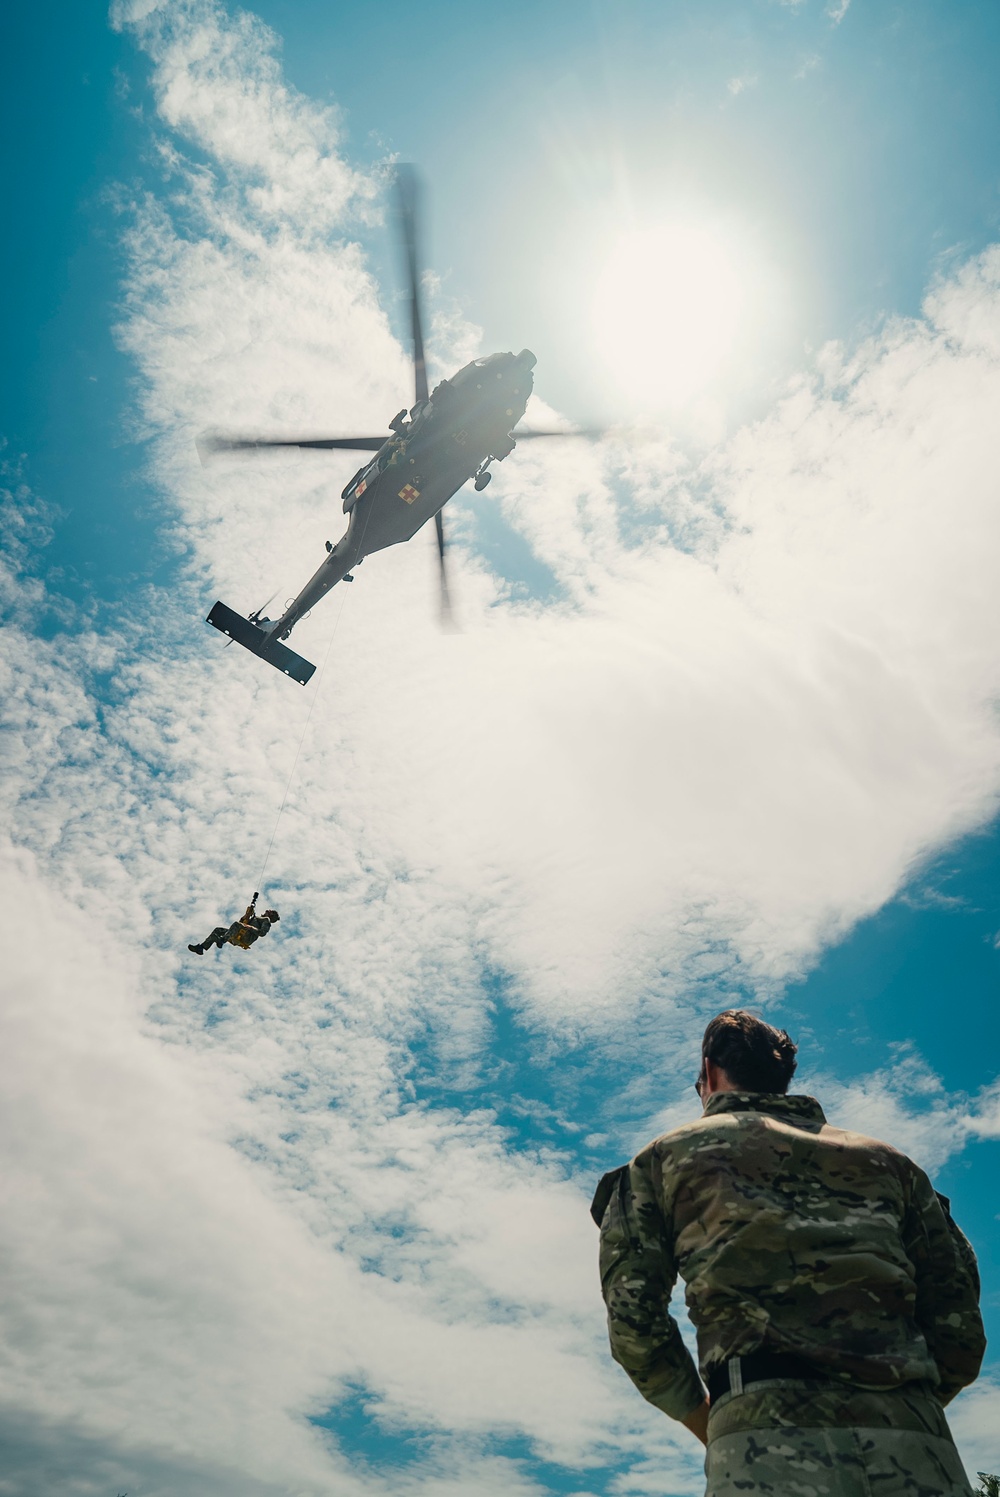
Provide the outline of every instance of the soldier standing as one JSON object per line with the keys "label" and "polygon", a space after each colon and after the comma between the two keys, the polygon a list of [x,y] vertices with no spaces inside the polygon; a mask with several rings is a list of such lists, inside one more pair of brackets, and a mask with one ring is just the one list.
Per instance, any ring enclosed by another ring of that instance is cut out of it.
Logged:
{"label": "soldier standing", "polygon": [[[730,1010],[714,1018],[705,1032],[697,1089],[704,1115],[652,1142],[634,1161],[601,1179],[591,1212],[601,1228],[601,1273],[613,1356],[652,1405],[684,1424],[706,1445],[707,1497],[809,1493],[811,1497],[973,1497],[942,1408],[977,1376],[985,1347],[975,1255],[922,1170],[890,1145],[829,1125],[813,1097],[787,1094],[798,1049],[787,1035],[745,1011]],[[697,1334],[700,1375],[668,1309],[677,1275],[685,1281],[688,1312]]]}

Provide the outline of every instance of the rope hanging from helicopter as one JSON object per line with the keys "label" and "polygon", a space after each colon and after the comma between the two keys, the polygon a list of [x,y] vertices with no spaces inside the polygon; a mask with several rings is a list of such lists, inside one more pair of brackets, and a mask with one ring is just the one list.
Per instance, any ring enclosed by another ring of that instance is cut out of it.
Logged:
{"label": "rope hanging from helicopter", "polygon": [[277,831],[287,800],[291,785],[317,701],[326,666],[339,625],[346,598],[346,591],[341,602],[322,663],[310,705],[278,810],[265,853],[259,876],[256,881],[256,887],[261,891],[264,887],[264,875]]}
{"label": "rope hanging from helicopter", "polygon": [[[268,909],[262,918],[256,914],[257,902],[264,887],[264,876],[318,698],[328,662],[343,613],[346,595],[342,594],[340,604],[316,680],[314,692],[271,831],[253,896],[242,918],[235,921],[228,927],[220,926],[215,928],[209,937],[200,942],[189,943],[188,950],[200,956],[213,946],[232,945],[247,949],[270,930],[273,923],[280,918],[276,910]],[[362,535],[363,541],[371,511],[366,515]]]}
{"label": "rope hanging from helicopter", "polygon": [[[274,841],[287,800],[289,792],[320,691],[326,668],[344,609],[347,593],[343,592],[341,601],[318,675],[310,706],[281,800],[256,884],[257,890],[263,890],[264,885],[263,879]],[[368,527],[371,512],[369,509],[361,535],[362,544]]]}

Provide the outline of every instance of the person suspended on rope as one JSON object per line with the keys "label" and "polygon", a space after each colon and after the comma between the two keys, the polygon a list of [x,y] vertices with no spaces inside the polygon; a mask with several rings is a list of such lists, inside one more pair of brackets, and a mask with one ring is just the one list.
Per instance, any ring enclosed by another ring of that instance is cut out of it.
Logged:
{"label": "person suspended on rope", "polygon": [[260,893],[256,891],[243,916],[228,927],[217,926],[203,942],[189,945],[188,950],[200,956],[213,945],[222,946],[228,943],[246,950],[261,937],[267,935],[273,923],[280,919],[278,912],[273,909],[267,909],[261,917],[256,914],[255,907]]}

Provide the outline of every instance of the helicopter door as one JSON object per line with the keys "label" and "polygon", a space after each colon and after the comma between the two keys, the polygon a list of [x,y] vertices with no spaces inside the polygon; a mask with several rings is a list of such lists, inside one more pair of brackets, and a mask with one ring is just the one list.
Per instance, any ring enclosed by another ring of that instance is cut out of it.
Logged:
{"label": "helicopter door", "polygon": [[369,486],[378,475],[379,466],[377,459],[360,469],[343,491],[343,510],[345,514],[349,513],[363,496]]}

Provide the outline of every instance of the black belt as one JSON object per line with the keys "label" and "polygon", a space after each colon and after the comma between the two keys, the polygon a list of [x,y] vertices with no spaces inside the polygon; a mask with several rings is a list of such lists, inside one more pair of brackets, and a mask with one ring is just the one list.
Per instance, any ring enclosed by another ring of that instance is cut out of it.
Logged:
{"label": "black belt", "polygon": [[766,1351],[762,1350],[740,1357],[734,1357],[713,1370],[707,1378],[708,1393],[712,1404],[727,1393],[741,1393],[752,1383],[773,1379],[793,1379],[799,1381],[829,1380],[829,1375],[807,1361],[793,1354]]}

